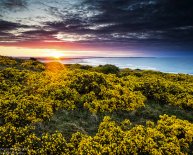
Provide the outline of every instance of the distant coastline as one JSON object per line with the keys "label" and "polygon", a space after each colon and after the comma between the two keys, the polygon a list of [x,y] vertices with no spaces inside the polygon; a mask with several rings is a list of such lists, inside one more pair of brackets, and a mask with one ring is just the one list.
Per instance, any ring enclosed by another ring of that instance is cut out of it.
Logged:
{"label": "distant coastline", "polygon": [[163,72],[168,73],[173,73],[177,74],[179,73],[192,75],[193,74],[193,70],[192,65],[193,67],[193,57],[144,57],[81,57],[77,57],[75,58],[71,58],[57,59],[59,60],[53,59],[38,59],[39,61],[44,62],[57,61],[64,64],[77,64],[95,66],[101,65],[110,64],[114,65],[120,68],[140,69],[143,70],[151,70]]}
{"label": "distant coastline", "polygon": [[95,66],[110,64],[114,65],[122,69],[125,68],[135,69],[146,70],[160,71],[161,72],[179,74],[179,73],[193,75],[193,67],[192,69],[193,63],[193,57],[102,57],[96,56],[98,57],[90,56],[78,56],[74,57],[62,57],[57,59],[52,57],[15,57],[13,58],[26,59],[35,59],[41,62],[45,63],[50,62],[57,61],[63,64],[77,64]]}

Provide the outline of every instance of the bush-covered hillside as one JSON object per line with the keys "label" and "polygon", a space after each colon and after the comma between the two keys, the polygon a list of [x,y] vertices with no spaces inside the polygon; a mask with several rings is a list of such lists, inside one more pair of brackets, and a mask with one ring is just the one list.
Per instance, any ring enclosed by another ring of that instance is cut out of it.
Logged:
{"label": "bush-covered hillside", "polygon": [[0,153],[8,154],[41,154],[98,155],[114,154],[123,155],[130,154],[135,155],[139,154],[164,155],[193,154],[193,76],[182,74],[171,74],[152,71],[148,71],[125,69],[120,69],[112,65],[107,65],[95,67],[78,65],[64,65],[57,62],[53,62],[45,64],[41,63],[34,59],[24,60],[0,56]]}

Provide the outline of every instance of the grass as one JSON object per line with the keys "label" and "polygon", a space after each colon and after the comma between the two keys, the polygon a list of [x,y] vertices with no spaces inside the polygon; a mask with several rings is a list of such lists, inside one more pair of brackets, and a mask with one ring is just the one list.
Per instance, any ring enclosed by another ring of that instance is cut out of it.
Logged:
{"label": "grass", "polygon": [[159,118],[160,115],[162,115],[166,114],[170,116],[175,114],[176,117],[193,123],[193,111],[185,110],[175,106],[164,104],[160,104],[153,101],[150,101],[145,104],[146,106],[137,110],[131,112],[123,111],[118,111],[110,113],[104,112],[106,113],[101,113],[93,114],[88,111],[89,110],[83,109],[76,109],[71,111],[65,110],[60,110],[55,113],[51,119],[37,125],[38,129],[39,130],[52,133],[57,130],[59,131],[68,139],[71,137],[72,133],[79,131],[79,132],[84,133],[91,135],[95,135],[97,132],[100,123],[103,119],[103,117],[108,115],[109,116],[114,120],[117,122],[121,122],[125,119],[128,119],[134,124],[132,125],[139,124],[145,125],[146,121],[150,120],[156,123]]}

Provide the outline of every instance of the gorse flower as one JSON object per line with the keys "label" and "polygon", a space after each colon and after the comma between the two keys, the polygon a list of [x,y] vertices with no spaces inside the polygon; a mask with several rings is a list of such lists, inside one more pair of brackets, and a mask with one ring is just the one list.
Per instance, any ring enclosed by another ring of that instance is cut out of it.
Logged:
{"label": "gorse flower", "polygon": [[[0,64],[3,66],[0,71],[0,148],[11,148],[5,151],[0,150],[4,154],[8,153],[17,154],[21,153],[28,154],[70,154],[94,155],[113,154],[125,154],[150,154],[154,155],[171,154],[191,154],[193,139],[193,124],[185,120],[179,119],[174,116],[163,115],[156,121],[147,121],[142,124],[135,124],[128,119],[116,121],[105,115],[113,113],[136,113],[137,110],[143,108],[150,99],[160,104],[177,106],[184,109],[193,109],[193,77],[186,75],[178,75],[144,71],[120,70],[112,65],[98,68],[75,66],[65,67],[61,64],[53,63],[46,69],[45,65],[35,60],[23,60],[17,61],[14,59],[6,57],[0,57]],[[83,130],[74,133],[67,138],[61,131],[50,131],[42,128],[40,124],[50,119],[56,112],[62,110],[73,111],[74,109],[91,112],[92,116],[97,115],[104,119],[99,125],[98,130],[95,134],[90,134]]]}

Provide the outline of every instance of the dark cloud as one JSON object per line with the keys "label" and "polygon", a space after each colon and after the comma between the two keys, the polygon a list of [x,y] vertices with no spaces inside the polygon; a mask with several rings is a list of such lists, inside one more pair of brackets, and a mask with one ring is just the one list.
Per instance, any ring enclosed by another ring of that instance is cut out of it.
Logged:
{"label": "dark cloud", "polygon": [[12,30],[21,26],[20,25],[19,23],[7,22],[9,21],[0,20],[0,29],[1,33],[2,31],[11,30]]}
{"label": "dark cloud", "polygon": [[15,10],[16,9],[23,9],[27,7],[27,1],[25,0],[0,0],[0,3],[1,9]]}
{"label": "dark cloud", "polygon": [[[81,18],[76,14],[72,14],[62,21],[53,23],[51,22],[47,23],[48,26],[59,31],[69,33],[74,32],[78,34],[90,34],[95,35],[106,40],[118,41],[123,40],[127,41],[136,40],[153,40],[151,39],[166,41],[174,41],[178,40],[178,36],[183,41],[193,41],[193,34],[192,36],[193,27],[190,26],[193,25],[192,15],[193,17],[193,2],[190,0],[181,1],[177,0],[137,0],[114,0],[108,1],[104,0],[90,1],[92,0],[87,0],[82,3],[82,6],[86,5],[89,13],[90,10],[101,12],[89,18]],[[61,13],[57,9],[53,7],[49,9],[56,14],[54,15],[62,17]]]}
{"label": "dark cloud", "polygon": [[[78,0],[65,1],[60,0],[50,1],[51,0],[45,1],[41,0],[37,3],[39,4],[38,11],[45,11],[45,18],[51,19],[44,21],[45,20],[40,21],[41,26],[37,26],[32,30],[25,30],[17,37],[14,38],[17,39],[22,37],[27,39],[25,40],[58,40],[66,42],[77,42],[89,45],[99,43],[105,46],[112,46],[112,45],[126,48],[132,45],[139,45],[145,46],[151,44],[152,46],[163,45],[176,47],[183,46],[191,47],[193,40],[193,0]],[[21,9],[30,8],[30,1],[20,0],[0,0],[0,4],[7,9],[19,8]],[[22,23],[10,22],[4,20],[0,20],[0,33],[8,33],[8,30],[11,30],[24,27]]]}

